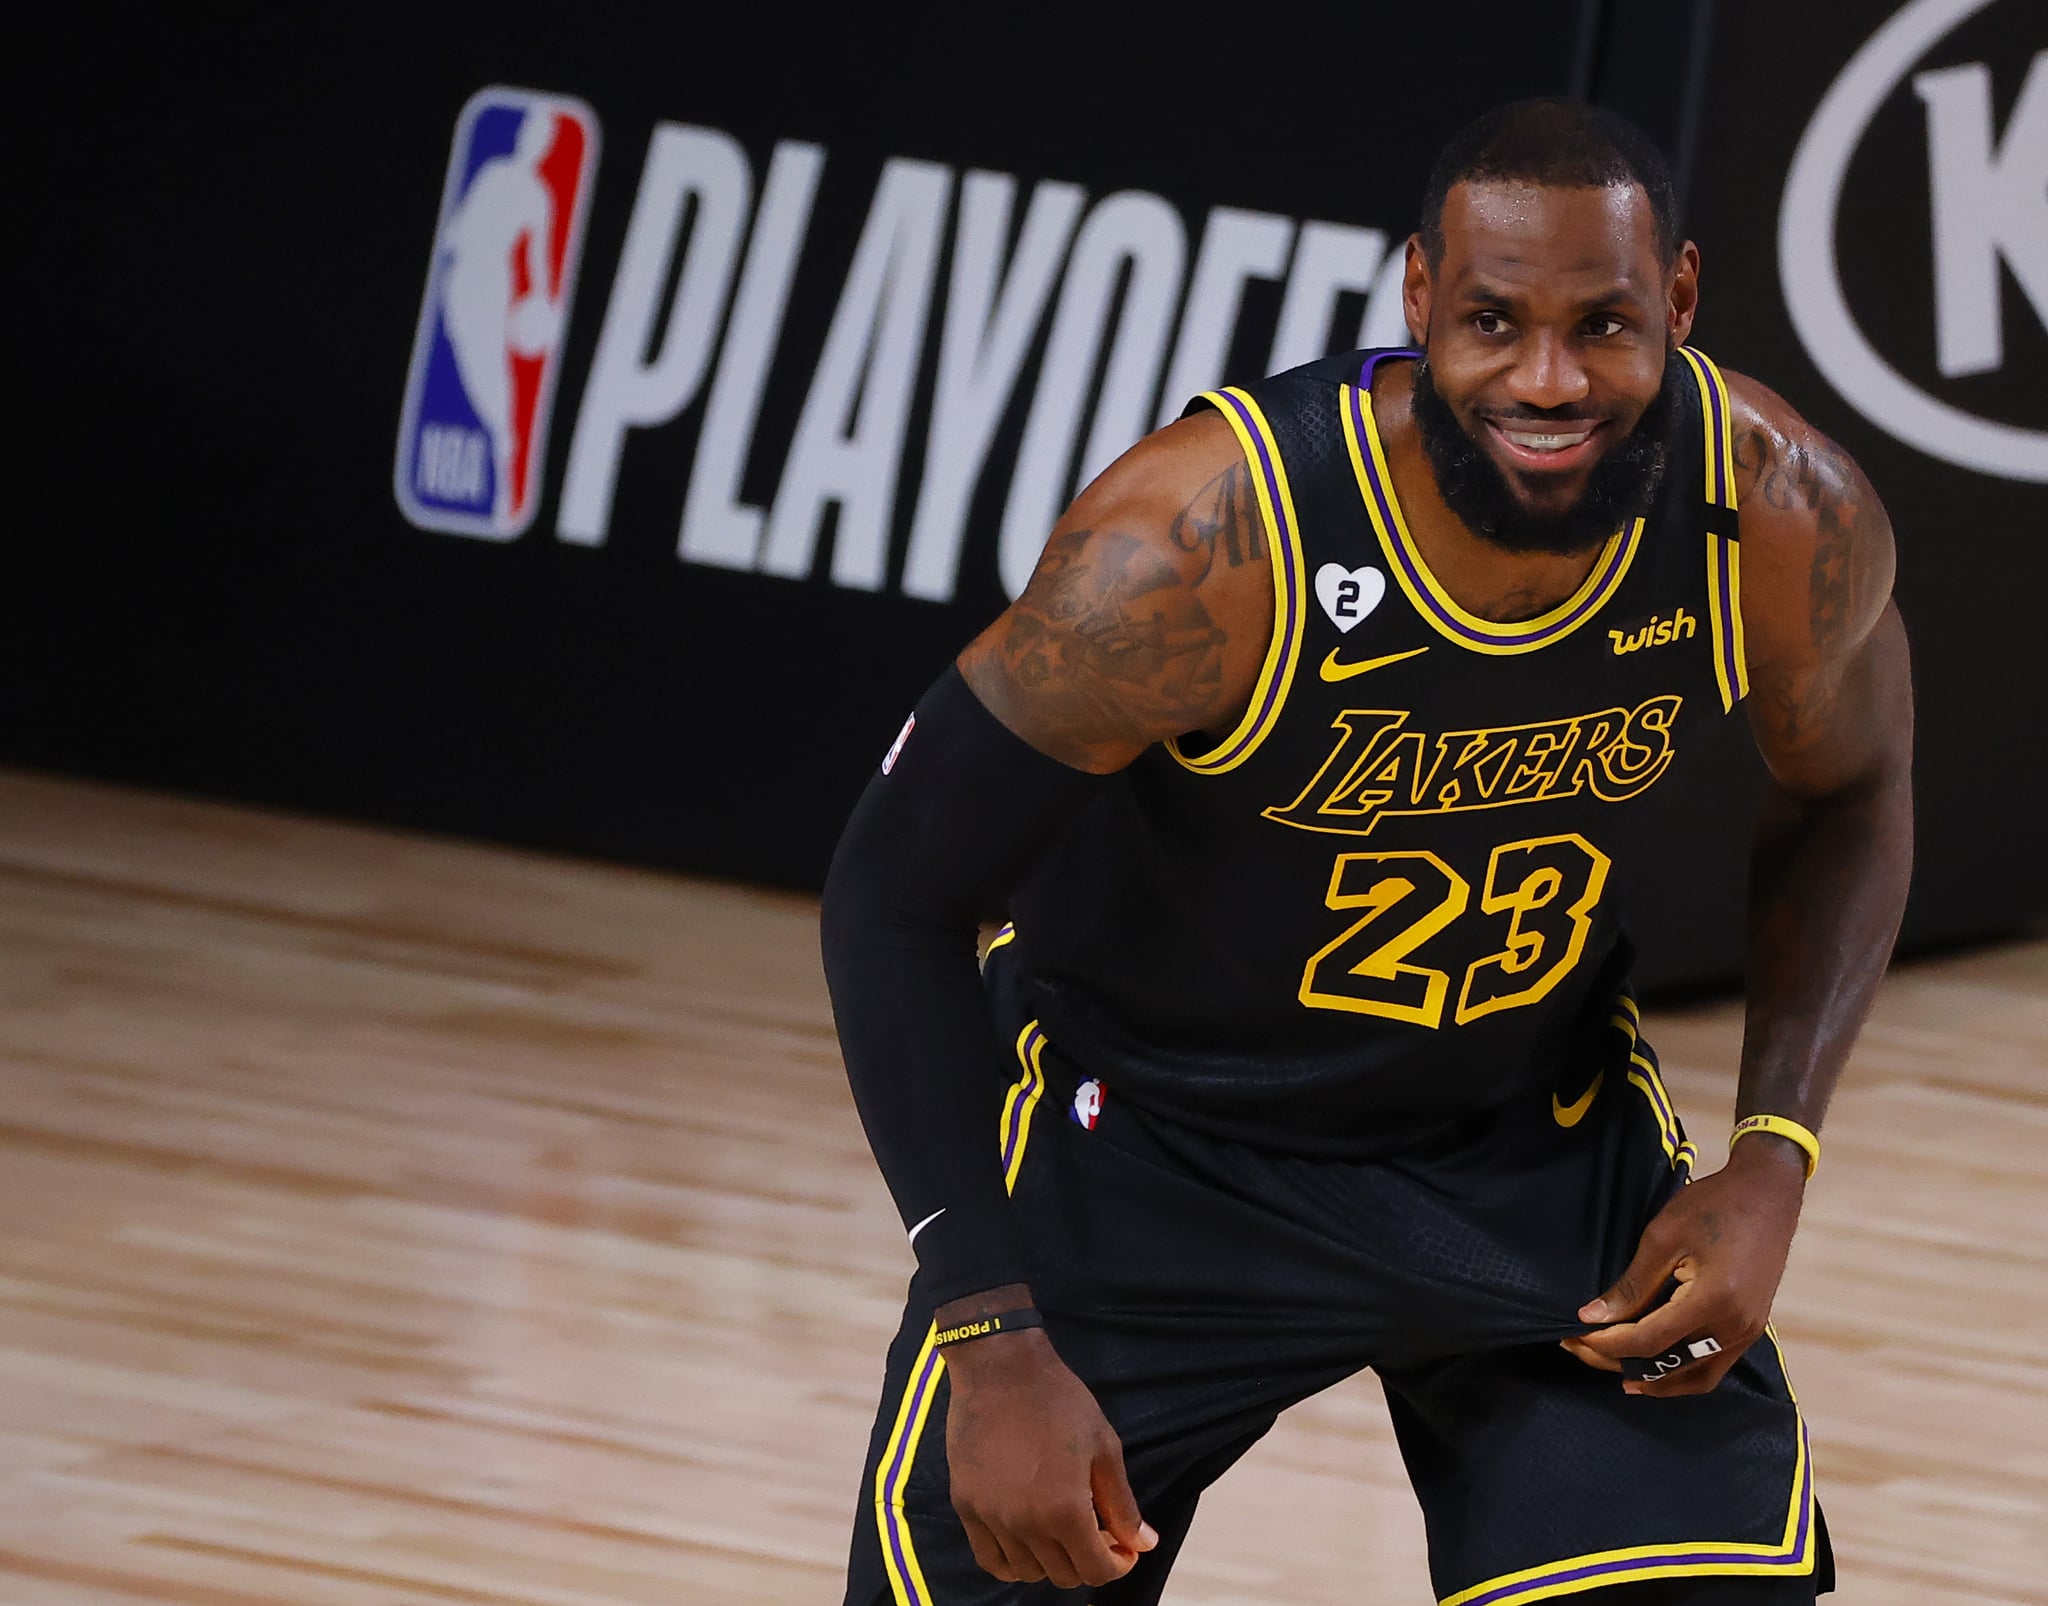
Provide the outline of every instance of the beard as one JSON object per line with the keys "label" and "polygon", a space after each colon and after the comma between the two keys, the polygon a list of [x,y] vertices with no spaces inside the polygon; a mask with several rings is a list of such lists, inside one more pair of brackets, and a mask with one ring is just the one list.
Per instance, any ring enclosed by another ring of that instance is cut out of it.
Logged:
{"label": "beard", "polygon": [[[1665,472],[1674,366],[1667,361],[1660,391],[1627,436],[1598,460],[1579,499],[1570,507],[1554,513],[1531,511],[1516,494],[1503,470],[1467,431],[1435,387],[1426,355],[1417,365],[1413,385],[1413,410],[1425,453],[1445,504],[1477,535],[1509,553],[1578,555],[1596,548],[1650,510]],[[1568,410],[1538,416],[1562,423],[1574,417]]]}

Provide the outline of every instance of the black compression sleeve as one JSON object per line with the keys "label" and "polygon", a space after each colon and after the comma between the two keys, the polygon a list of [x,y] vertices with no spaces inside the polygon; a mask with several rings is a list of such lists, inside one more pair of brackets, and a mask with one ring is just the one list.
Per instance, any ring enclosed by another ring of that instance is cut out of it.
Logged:
{"label": "black compression sleeve", "polygon": [[996,1142],[1003,1060],[975,961],[978,923],[1002,915],[1006,898],[1036,858],[1106,779],[1069,768],[1031,748],[985,709],[955,668],[950,668],[921,699],[886,771],[872,778],[839,843],[824,891],[822,952],[848,1077],[868,1139],[907,1229],[924,1223],[912,1240],[931,1305],[1027,1277],[1025,1260],[1010,1220]]}

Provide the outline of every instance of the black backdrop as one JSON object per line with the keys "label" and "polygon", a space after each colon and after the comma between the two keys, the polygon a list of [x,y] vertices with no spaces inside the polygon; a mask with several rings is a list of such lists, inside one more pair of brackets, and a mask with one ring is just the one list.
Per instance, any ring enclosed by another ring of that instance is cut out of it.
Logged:
{"label": "black backdrop", "polygon": [[[1925,703],[1924,859],[1911,930],[1923,940],[2008,928],[2048,905],[2029,747],[2044,721],[2040,644],[2015,605],[2044,579],[2043,488],[1943,465],[1863,421],[1806,359],[1776,289],[1777,191],[1812,106],[1889,4],[1827,7],[1830,23],[1747,0],[1649,7],[1586,1],[1574,6],[1357,7],[1260,13],[1100,11],[1070,27],[1042,8],[999,22],[951,8],[858,18],[761,7],[723,13],[714,37],[694,9],[587,5],[549,22],[471,3],[395,12],[270,12],[230,25],[43,23],[10,64],[31,152],[16,304],[35,419],[18,470],[0,740],[7,761],[796,885],[816,884],[838,823],[916,691],[1002,603],[997,536],[1060,294],[1054,286],[967,510],[957,586],[943,602],[905,594],[902,572],[931,423],[952,257],[943,231],[907,414],[879,589],[835,583],[831,510],[796,576],[680,559],[677,535],[713,381],[667,421],[628,432],[595,544],[558,533],[565,468],[656,125],[686,123],[738,141],[758,203],[779,141],[816,144],[824,163],[737,495],[771,505],[879,183],[894,157],[980,170],[1016,176],[1018,211],[1042,180],[1164,198],[1180,222],[1177,305],[1220,207],[1258,212],[1293,239],[1300,220],[1382,229],[1397,253],[1435,146],[1474,111],[1519,93],[1581,92],[1635,114],[1694,173],[1692,223],[1708,262],[1701,346],[1769,379],[1858,452],[1896,510]],[[452,133],[465,100],[496,83],[580,97],[603,133],[533,526],[509,543],[415,529],[392,498],[394,443]],[[1708,979],[1735,971],[1742,818],[1755,772],[1732,721],[1717,788],[1665,806],[1687,845],[1642,924],[1651,980]],[[1843,260],[1908,264],[1851,285],[1907,349],[1930,328],[1925,131],[1912,176],[1915,98],[1901,87],[1844,188]],[[2006,371],[1950,387],[2015,423],[2046,424],[2039,317],[2009,284]],[[2033,47],[2020,0],[2000,0],[1944,45],[1941,61],[1994,59],[2000,119],[2007,117]],[[1261,372],[1281,313],[1284,277],[1251,276],[1225,343],[1227,378]],[[1374,304],[1352,289],[1331,304],[1327,345],[1350,346]],[[1135,276],[1109,311],[1119,331],[1142,294]],[[1095,352],[1091,396],[1117,360]]]}

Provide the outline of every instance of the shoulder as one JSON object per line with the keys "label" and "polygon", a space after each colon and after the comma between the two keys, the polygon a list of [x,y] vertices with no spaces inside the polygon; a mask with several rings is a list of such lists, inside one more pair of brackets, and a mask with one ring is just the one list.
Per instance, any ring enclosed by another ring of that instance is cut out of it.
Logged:
{"label": "shoulder", "polygon": [[1220,414],[1204,410],[1147,436],[1086,487],[1055,526],[1023,595],[959,656],[960,671],[989,710],[1029,743],[1072,766],[1097,772],[1120,768],[1153,742],[1226,723],[1249,693],[1270,634],[1273,609],[1269,538],[1238,437]]}
{"label": "shoulder", "polygon": [[1825,658],[1854,649],[1876,624],[1890,598],[1895,568],[1895,544],[1891,524],[1876,489],[1848,451],[1803,418],[1791,404],[1757,379],[1731,371],[1726,373],[1740,514],[1744,626],[1754,636],[1761,627],[1763,649],[1800,650]]}

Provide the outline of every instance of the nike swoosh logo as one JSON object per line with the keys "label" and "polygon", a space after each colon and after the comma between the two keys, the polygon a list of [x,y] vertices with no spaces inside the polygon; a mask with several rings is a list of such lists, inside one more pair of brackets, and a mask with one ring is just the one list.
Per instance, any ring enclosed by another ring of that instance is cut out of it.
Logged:
{"label": "nike swoosh logo", "polygon": [[1341,681],[1427,652],[1429,648],[1426,646],[1355,663],[1346,664],[1338,662],[1338,650],[1333,648],[1320,665],[1320,677],[1327,682]]}
{"label": "nike swoosh logo", "polygon": [[941,1207],[909,1229],[908,1238],[910,1244],[914,1246],[916,1237],[927,1227],[940,1216],[944,1214],[947,1207]]}
{"label": "nike swoosh logo", "polygon": [[1604,1069],[1596,1075],[1583,1094],[1569,1105],[1560,1102],[1556,1094],[1552,1095],[1553,1116],[1559,1126],[1566,1129],[1574,1127],[1584,1116],[1591,1106],[1604,1081]]}

